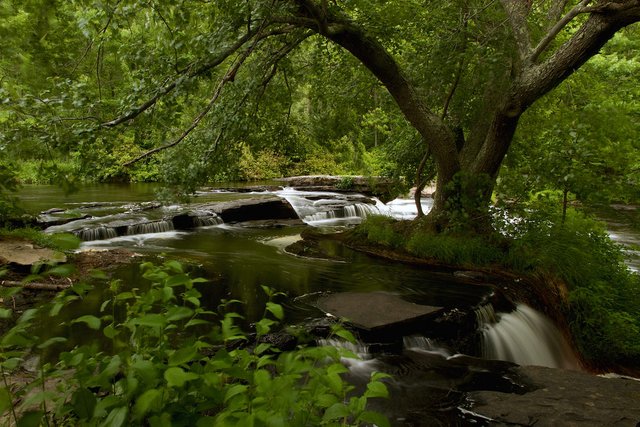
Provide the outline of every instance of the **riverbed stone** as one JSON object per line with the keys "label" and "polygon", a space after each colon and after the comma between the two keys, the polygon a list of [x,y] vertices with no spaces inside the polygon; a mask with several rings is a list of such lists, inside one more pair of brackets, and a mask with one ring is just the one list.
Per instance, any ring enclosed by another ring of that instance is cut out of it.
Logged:
{"label": "riverbed stone", "polygon": [[612,378],[605,378],[582,372],[534,366],[523,366],[514,368],[515,372],[534,386],[535,390],[522,394],[512,394],[493,391],[477,391],[469,393],[469,398],[473,403],[473,412],[492,420],[492,425],[578,426],[626,426],[635,427],[640,424],[640,380],[622,377]]}
{"label": "riverbed stone", "polygon": [[381,177],[355,176],[310,175],[306,176],[299,176],[280,178],[276,180],[286,186],[294,188],[298,190],[315,191],[350,192],[355,192],[371,196],[375,196],[380,198],[384,202],[390,201],[396,197],[395,190],[396,184],[392,179]]}
{"label": "riverbed stone", "polygon": [[225,223],[265,220],[284,220],[299,219],[296,212],[288,201],[276,196],[261,197],[214,203],[200,205],[198,208],[212,211],[222,218]]}
{"label": "riverbed stone", "polygon": [[424,321],[435,316],[442,311],[442,307],[436,307],[411,303],[406,301],[395,295],[382,292],[344,292],[321,297],[316,302],[317,307],[324,312],[341,319],[356,328],[369,339],[379,339],[383,340],[387,337],[395,335],[400,329],[405,335],[421,328]]}
{"label": "riverbed stone", "polygon": [[0,265],[14,265],[20,267],[29,267],[38,263],[61,263],[66,262],[66,257],[63,253],[47,248],[38,247],[26,241],[12,240],[0,240]]}

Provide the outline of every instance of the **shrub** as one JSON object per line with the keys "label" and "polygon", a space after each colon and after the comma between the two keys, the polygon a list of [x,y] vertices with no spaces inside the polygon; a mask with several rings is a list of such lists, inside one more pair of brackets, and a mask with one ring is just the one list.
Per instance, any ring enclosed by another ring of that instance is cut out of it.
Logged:
{"label": "shrub", "polygon": [[[34,326],[39,315],[44,315],[49,322],[72,302],[82,300],[87,292],[87,285],[77,285],[56,297],[51,305],[26,311],[15,326],[1,339],[2,358],[0,364],[5,383],[0,389],[0,410],[10,412],[18,425],[134,425],[164,426],[171,425],[305,425],[374,423],[381,426],[389,424],[384,417],[366,409],[367,399],[388,395],[380,374],[374,374],[364,393],[358,397],[340,375],[347,371],[340,361],[340,353],[336,348],[303,346],[292,352],[282,352],[266,343],[250,345],[249,336],[236,325],[239,314],[228,309],[238,301],[226,301],[218,314],[201,306],[199,292],[194,285],[203,279],[191,279],[176,261],[167,261],[162,265],[142,264],[143,275],[151,283],[149,289],[122,290],[119,281],[110,282],[111,297],[102,303],[100,313],[83,315],[68,322],[67,327],[81,328],[90,336],[95,333],[105,337],[106,344],[91,342],[58,352],[53,351],[68,343],[66,337],[39,338]],[[19,392],[12,391],[7,382],[7,373],[18,366],[29,355],[38,355],[38,376]],[[264,318],[254,324],[257,337],[267,334],[284,318],[282,306],[270,300],[266,305]],[[346,330],[335,329],[342,338],[351,336]],[[270,299],[278,294],[264,288]]]}

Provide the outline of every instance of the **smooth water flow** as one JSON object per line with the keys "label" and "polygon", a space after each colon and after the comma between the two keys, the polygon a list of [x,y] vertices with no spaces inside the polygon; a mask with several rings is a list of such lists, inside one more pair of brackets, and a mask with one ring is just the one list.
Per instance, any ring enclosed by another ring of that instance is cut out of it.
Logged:
{"label": "smooth water flow", "polygon": [[558,368],[573,369],[579,369],[579,364],[570,346],[551,320],[527,305],[519,304],[514,312],[494,314],[492,305],[486,305],[479,309],[476,313],[482,333],[482,352],[484,358],[510,361],[523,365],[534,365]]}

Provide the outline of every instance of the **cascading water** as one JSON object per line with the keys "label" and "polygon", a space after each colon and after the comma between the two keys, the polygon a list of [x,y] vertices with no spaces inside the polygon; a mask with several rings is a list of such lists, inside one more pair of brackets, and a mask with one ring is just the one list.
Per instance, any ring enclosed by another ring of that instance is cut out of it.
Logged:
{"label": "cascading water", "polygon": [[421,352],[433,353],[438,354],[446,358],[451,356],[453,354],[445,348],[440,346],[433,340],[424,336],[416,335],[413,336],[407,336],[403,337],[403,345],[405,349],[423,351]]}
{"label": "cascading water", "polygon": [[92,228],[86,228],[78,230],[73,233],[83,241],[104,240],[113,238],[117,237],[117,233],[115,229],[111,227],[103,226]]}
{"label": "cascading water", "polygon": [[224,222],[221,218],[216,215],[211,215],[209,216],[199,216],[194,218],[194,223],[196,227],[200,227],[220,225],[224,223]]}
{"label": "cascading water", "polygon": [[481,307],[475,312],[482,335],[482,354],[484,358],[512,361],[521,365],[536,365],[556,368],[579,369],[579,364],[570,346],[552,321],[527,305],[519,304],[512,313],[495,313],[492,306],[488,304]]}
{"label": "cascading water", "polygon": [[126,235],[132,235],[145,234],[158,233],[170,231],[174,230],[173,222],[165,220],[160,221],[156,221],[145,223],[135,224],[128,226],[126,231]]}

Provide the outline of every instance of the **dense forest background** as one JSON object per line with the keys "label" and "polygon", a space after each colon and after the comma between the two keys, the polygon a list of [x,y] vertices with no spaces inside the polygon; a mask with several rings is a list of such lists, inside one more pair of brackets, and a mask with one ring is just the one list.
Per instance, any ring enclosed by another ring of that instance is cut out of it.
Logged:
{"label": "dense forest background", "polygon": [[[212,2],[170,1],[61,2],[53,0],[3,1],[0,7],[2,46],[0,61],[0,149],[5,187],[10,188],[11,169],[20,183],[58,183],[70,187],[83,182],[158,181],[189,191],[202,184],[221,181],[256,180],[299,174],[357,174],[401,177],[412,186],[424,151],[421,136],[402,115],[390,94],[350,53],[312,32],[294,32],[281,39],[267,39],[233,73],[232,84],[220,84],[237,59],[230,55],[239,30],[256,5]],[[638,29],[636,25],[618,32],[605,49],[524,114],[499,174],[497,192],[502,199],[525,200],[542,191],[563,192],[586,203],[637,202],[640,161],[640,91],[637,79],[640,70]],[[501,72],[507,59],[496,49],[509,41],[509,29],[496,2],[427,2],[418,10],[405,2],[362,2],[353,13],[410,71],[418,69],[424,96],[453,122],[471,121],[483,108],[476,108],[501,80],[491,77]],[[553,2],[535,2],[532,18],[540,21]],[[582,21],[576,19],[558,36],[561,41],[576,31]],[[149,150],[175,143],[173,147],[145,157]],[[152,107],[136,113],[136,109],[157,97]],[[121,120],[133,112],[136,120]]]}

